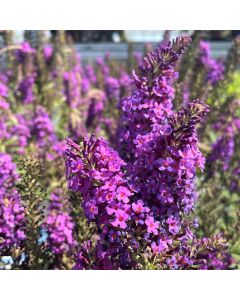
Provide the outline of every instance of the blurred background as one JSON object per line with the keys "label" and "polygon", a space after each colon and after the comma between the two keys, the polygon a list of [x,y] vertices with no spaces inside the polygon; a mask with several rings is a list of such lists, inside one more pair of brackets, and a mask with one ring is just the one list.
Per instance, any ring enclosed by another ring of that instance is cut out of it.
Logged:
{"label": "blurred background", "polygon": [[[113,59],[125,61],[129,59],[132,55],[132,53],[144,53],[148,44],[153,48],[162,40],[167,38],[171,39],[183,34],[187,34],[193,37],[198,31],[188,30],[174,30],[170,31],[156,30],[66,30],[64,33],[68,43],[73,44],[81,55],[81,59],[83,63],[89,63],[100,57],[104,57],[106,53],[109,53]],[[225,57],[231,45],[232,39],[239,35],[240,31],[236,30],[215,30],[211,31],[201,31],[205,40],[209,41],[212,51],[212,56],[215,58]],[[12,31],[13,37],[13,41],[17,43],[27,40],[34,41],[34,37],[37,44],[37,31],[31,30],[19,30],[17,31]],[[53,40],[57,34],[57,30],[52,30],[48,31],[45,31],[46,39]],[[4,40],[1,33],[1,43]]]}

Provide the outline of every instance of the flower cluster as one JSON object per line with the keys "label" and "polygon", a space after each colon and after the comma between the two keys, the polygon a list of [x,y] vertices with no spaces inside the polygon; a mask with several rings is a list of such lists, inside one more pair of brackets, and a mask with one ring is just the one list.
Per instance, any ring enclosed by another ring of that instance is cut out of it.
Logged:
{"label": "flower cluster", "polygon": [[16,171],[16,166],[12,161],[12,160],[11,156],[5,153],[0,153],[0,185],[1,189],[7,190],[11,188],[15,184],[18,179],[18,175]]}
{"label": "flower cluster", "polygon": [[[174,92],[171,84],[176,75],[174,68],[178,59],[189,43],[189,38],[182,38],[173,43],[162,44],[157,50],[148,55],[140,69],[141,75],[134,75],[135,89],[132,95],[122,101],[122,127],[119,134],[121,143],[126,142],[121,152],[124,162],[105,140],[93,136],[89,139],[85,138],[79,146],[68,139],[67,142],[69,147],[66,151],[66,173],[69,189],[81,193],[83,198],[82,205],[86,216],[88,220],[96,223],[100,231],[99,239],[96,245],[96,256],[94,268],[119,269],[137,268],[137,263],[133,253],[150,251],[150,256],[169,256],[167,260],[162,259],[159,263],[160,268],[166,266],[170,268],[190,268],[199,263],[198,258],[192,256],[187,244],[194,236],[190,228],[191,224],[183,218],[193,210],[197,196],[195,189],[196,168],[203,169],[205,160],[198,148],[198,141],[196,133],[196,126],[208,111],[208,107],[199,100],[193,101],[182,111],[175,113],[172,109],[172,103]],[[82,269],[83,264],[79,263]]]}
{"label": "flower cluster", "polygon": [[29,43],[25,41],[26,42],[23,42],[20,46],[20,50],[19,48],[16,52],[16,58],[19,63],[24,63],[29,56],[30,55],[34,55],[36,53],[36,49],[32,48],[30,44]]}
{"label": "flower cluster", "polygon": [[21,203],[19,194],[15,187],[16,181],[18,180],[18,176],[16,172],[16,165],[12,161],[11,156],[5,153],[0,153],[0,249],[1,253],[5,252],[9,254],[9,250],[13,247],[18,247],[25,238],[24,227],[25,222],[24,209]]}
{"label": "flower cluster", "polygon": [[67,208],[66,207],[66,203],[63,203],[62,197],[63,191],[60,189],[56,189],[51,195],[45,227],[48,235],[47,238],[47,242],[48,246],[54,254],[59,255],[65,254],[71,252],[74,248],[76,246],[76,242],[74,238],[73,233],[74,224]]}
{"label": "flower cluster", "polygon": [[15,117],[17,122],[12,125],[9,129],[9,132],[12,138],[13,138],[13,142],[12,146],[16,148],[16,152],[20,154],[22,154],[25,152],[25,148],[26,148],[31,137],[31,130],[32,122],[31,120],[27,120],[23,114],[15,114]]}
{"label": "flower cluster", "polygon": [[82,85],[80,73],[76,70],[71,70],[73,71],[65,72],[64,75],[63,79],[64,85],[64,94],[66,98],[67,104],[68,102],[69,107],[74,108],[78,107],[80,103],[81,99],[81,85]]}
{"label": "flower cluster", "polygon": [[28,104],[33,102],[34,98],[33,87],[34,87],[35,79],[35,75],[33,74],[27,76],[21,80],[18,87],[18,91],[20,94],[21,101],[25,104]]}
{"label": "flower cluster", "polygon": [[123,148],[122,152],[124,156],[131,154],[137,155],[138,149],[142,148],[142,144],[146,141],[150,142],[151,138],[151,130],[157,130],[163,132],[167,132],[169,128],[168,124],[165,122],[166,118],[172,114],[172,102],[174,95],[174,90],[172,86],[173,80],[178,76],[174,68],[181,55],[190,43],[190,39],[186,36],[175,41],[173,45],[170,42],[164,43],[158,48],[144,58],[143,63],[139,68],[139,76],[133,72],[133,78],[135,86],[136,87],[131,96],[123,99],[120,104],[121,111],[123,111],[121,121],[120,121],[122,125],[119,131],[119,147]]}
{"label": "flower cluster", "polygon": [[49,115],[46,111],[44,107],[40,106],[38,106],[34,114],[33,119],[32,131],[31,134],[36,138],[39,148],[42,148],[51,143],[55,141],[56,138],[52,121]]}
{"label": "flower cluster", "polygon": [[53,56],[53,50],[52,46],[51,46],[47,44],[43,47],[43,52],[45,60],[47,63],[51,62],[51,60]]}
{"label": "flower cluster", "polygon": [[218,81],[223,80],[224,66],[221,62],[216,60],[211,57],[211,52],[210,48],[209,43],[202,41],[200,41],[199,46],[199,59],[201,64],[206,68],[207,74],[206,78],[207,82],[208,82],[213,85],[217,83]]}
{"label": "flower cluster", "polygon": [[[103,227],[101,238],[97,244],[98,254],[98,261],[96,268],[106,267],[111,268],[115,268],[120,267],[110,261],[110,258],[124,253],[123,246],[117,236],[122,233],[118,230],[123,230],[127,228],[127,221],[129,220],[131,207],[129,203],[130,197],[133,193],[127,185],[124,175],[120,170],[125,164],[114,150],[110,148],[107,142],[100,138],[96,139],[93,135],[90,139],[84,139],[84,140],[81,148],[69,139],[68,144],[71,148],[66,150],[67,159],[66,162],[66,174],[68,181],[69,188],[75,191],[81,192],[83,196],[83,200],[82,204],[85,214],[89,221],[95,221],[98,227]],[[106,240],[111,244],[108,249],[104,249],[103,241]]]}
{"label": "flower cluster", "polygon": [[[232,119],[228,121],[224,120],[218,129],[221,133],[217,140],[213,143],[211,153],[208,158],[208,162],[214,165],[216,161],[217,162],[222,165],[223,170],[225,170],[225,171],[229,168],[229,164],[232,157],[234,153],[235,145],[235,141],[240,129],[240,118],[230,118]],[[215,126],[219,127],[216,123]]]}

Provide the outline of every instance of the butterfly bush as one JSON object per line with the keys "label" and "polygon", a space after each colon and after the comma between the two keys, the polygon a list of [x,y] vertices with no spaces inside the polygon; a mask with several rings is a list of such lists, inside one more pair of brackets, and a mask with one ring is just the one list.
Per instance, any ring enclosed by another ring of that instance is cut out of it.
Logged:
{"label": "butterfly bush", "polygon": [[[197,35],[192,44],[190,37],[181,37],[171,42],[167,36],[154,51],[151,45],[146,46],[146,56],[136,52],[127,64],[113,60],[109,53],[90,64],[82,62],[75,49],[65,44],[62,32],[57,32],[53,41],[47,41],[42,32],[37,31],[34,38],[17,45],[10,41],[5,41],[6,63],[1,67],[0,82],[0,269],[3,264],[1,257],[11,256],[11,269],[95,269],[231,269],[236,267],[235,255],[239,238],[238,206],[239,179],[239,157],[237,149],[239,142],[239,115],[237,103],[239,82],[233,73],[238,59],[238,41],[234,42],[225,62],[212,58],[210,45]],[[230,210],[235,223],[224,221]],[[219,200],[223,198],[223,208],[219,209]],[[129,68],[137,70],[129,76]],[[207,206],[216,203],[217,209]],[[224,216],[219,215],[215,211],[220,211]]]}
{"label": "butterfly bush", "polygon": [[206,67],[207,74],[206,78],[207,82],[211,82],[209,83],[215,85],[219,80],[223,80],[224,66],[221,62],[216,60],[211,57],[211,52],[210,48],[209,43],[202,41],[199,44],[199,59],[201,64]]}
{"label": "butterfly bush", "polygon": [[18,179],[18,175],[16,171],[16,165],[12,161],[11,156],[5,153],[0,153],[0,218],[1,216],[0,225],[0,249],[1,253],[6,253],[13,247],[18,247],[22,242],[25,238],[24,228],[25,222],[24,208],[21,203],[21,199],[19,194],[15,186]]}
{"label": "butterfly bush", "polygon": [[49,63],[51,62],[53,55],[53,48],[52,46],[47,44],[47,46],[46,44],[43,48],[43,54],[46,62]]}
{"label": "butterfly bush", "polygon": [[48,234],[47,242],[48,246],[53,253],[53,254],[58,255],[72,251],[76,245],[76,242],[73,236],[73,231],[74,225],[65,202],[65,208],[63,203],[62,198],[63,191],[61,189],[57,189],[51,193],[50,199],[50,203],[48,209],[48,216],[47,216],[45,228]]}
{"label": "butterfly bush", "polygon": [[36,53],[36,49],[32,48],[28,41],[24,41],[20,46],[18,50],[16,50],[16,58],[19,63],[23,63],[30,57]]}
{"label": "butterfly bush", "polygon": [[222,165],[223,163],[223,170],[227,170],[229,166],[230,160],[234,153],[235,143],[235,138],[240,129],[240,119],[236,118],[227,123],[222,129],[222,136],[218,137],[214,144],[212,145],[212,149],[211,154],[208,160],[212,163],[216,161],[219,161]]}
{"label": "butterfly bush", "polygon": [[25,150],[25,149],[28,145],[28,143],[31,137],[31,131],[30,127],[31,125],[31,121],[26,119],[24,115],[22,114],[15,114],[16,122],[16,123],[11,126],[9,130],[10,135],[11,137],[15,137],[15,142],[13,142],[13,146],[16,147],[17,151],[17,153],[22,154],[24,154]]}
{"label": "butterfly bush", "polygon": [[18,87],[18,91],[20,94],[20,96],[24,104],[28,104],[34,101],[34,94],[33,90],[35,78],[34,74],[30,74],[32,75],[27,76],[21,80]]}
{"label": "butterfly bush", "polygon": [[[172,109],[172,101],[175,94],[171,84],[177,75],[174,69],[178,60],[190,42],[189,38],[179,38],[172,43],[163,44],[145,58],[139,75],[133,74],[135,87],[131,96],[122,100],[122,116],[121,121],[122,127],[119,132],[120,150],[121,157],[104,139],[95,137],[85,138],[79,146],[69,139],[67,141],[69,147],[66,151],[66,173],[69,189],[82,194],[82,205],[86,216],[89,221],[95,222],[100,231],[99,238],[95,247],[95,258],[94,269],[126,269],[139,267],[137,253],[144,253],[145,259],[159,257],[158,268],[190,268],[199,264],[211,269],[211,263],[215,258],[214,253],[205,256],[205,260],[199,256],[192,253],[187,242],[191,239],[197,249],[204,241],[197,242],[191,230],[191,223],[183,219],[193,209],[197,196],[195,185],[196,168],[204,169],[204,159],[197,145],[196,125],[208,111],[208,107],[199,100],[191,102],[185,110],[175,113]],[[77,264],[81,269],[88,259],[80,253]],[[81,256],[85,262],[81,264]]]}
{"label": "butterfly bush", "polygon": [[179,101],[178,106],[185,105],[192,99],[196,99],[200,98],[202,101],[206,101],[208,104],[208,98],[209,96],[220,98],[221,96],[211,95],[211,93],[215,93],[225,78],[229,68],[223,60],[224,59],[213,59],[212,54],[210,43],[202,40],[201,32],[197,33],[191,47],[191,51],[184,58],[182,64],[180,65],[179,72],[180,75],[177,81],[177,93],[175,101]]}
{"label": "butterfly bush", "polygon": [[81,99],[81,80],[80,73],[74,70],[72,70],[72,71],[64,73],[64,93],[66,96],[66,100],[68,104],[71,108],[75,108],[79,106]]}
{"label": "butterfly bush", "polygon": [[49,115],[46,111],[44,107],[40,106],[38,106],[34,114],[33,118],[32,133],[36,138],[39,148],[43,148],[49,144],[53,143],[54,142],[56,138],[52,121]]}

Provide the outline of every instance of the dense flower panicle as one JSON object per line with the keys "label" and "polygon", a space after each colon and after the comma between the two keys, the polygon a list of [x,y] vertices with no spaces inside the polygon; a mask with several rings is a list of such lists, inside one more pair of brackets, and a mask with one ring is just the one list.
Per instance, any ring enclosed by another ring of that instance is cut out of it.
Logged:
{"label": "dense flower panicle", "polygon": [[[159,49],[147,56],[140,70],[141,76],[135,78],[136,90],[131,97],[124,100],[122,106],[123,114],[122,112],[123,129],[120,134],[120,141],[134,141],[123,151],[122,156],[128,158],[128,171],[132,186],[142,195],[143,200],[150,202],[149,204],[156,213],[162,216],[162,221],[166,222],[168,217],[176,214],[175,219],[176,224],[180,222],[179,213],[186,213],[190,212],[194,205],[197,196],[194,190],[194,179],[197,167],[203,168],[204,160],[200,152],[197,147],[197,141],[195,129],[196,124],[200,121],[202,116],[206,114],[207,110],[206,106],[199,101],[192,102],[185,110],[175,114],[172,110],[172,103],[174,92],[171,84],[175,74],[174,68],[180,55],[189,44],[189,38],[184,38],[172,43],[162,44]],[[148,82],[151,77],[151,83],[155,80],[158,91],[156,94],[156,88]],[[128,155],[130,151],[133,153],[134,157]],[[145,85],[139,84],[145,81]],[[140,99],[144,101],[139,104]]]}
{"label": "dense flower panicle", "polygon": [[[131,85],[131,80],[129,76],[125,71],[124,69],[117,70],[118,74],[114,74],[114,77],[110,72],[110,68],[108,64],[109,59],[108,55],[105,55],[105,60],[101,59],[97,59],[96,64],[97,62],[97,65],[100,69],[103,82],[103,88],[106,94],[106,98],[111,102],[115,100],[118,103],[122,97],[127,95],[130,93]],[[98,85],[100,84],[99,82]]]}
{"label": "dense flower panicle", "polygon": [[96,64],[99,69],[100,69],[102,74],[105,76],[109,76],[110,70],[109,66],[107,64],[104,59],[100,58],[97,58],[96,60]]}
{"label": "dense flower panicle", "polygon": [[141,53],[139,52],[135,52],[133,55],[133,57],[135,61],[137,66],[140,66],[142,64],[142,60],[143,58]]}
{"label": "dense flower panicle", "polygon": [[17,153],[21,154],[25,152],[25,148],[27,147],[29,139],[31,138],[31,130],[32,122],[31,120],[27,120],[23,114],[15,114],[15,119],[16,117],[17,123],[15,124],[13,124],[9,130],[11,137],[13,137],[15,141],[16,142],[12,145],[16,147],[17,147]]}
{"label": "dense flower panicle", "polygon": [[[116,188],[117,181],[123,181],[120,177],[121,172],[120,171],[121,167],[126,164],[119,158],[117,153],[109,147],[108,143],[104,140],[100,138],[96,139],[93,135],[90,139],[84,138],[82,147],[75,144],[75,143],[68,139],[67,142],[70,147],[71,148],[66,150],[66,154],[67,158],[66,163],[66,174],[69,184],[69,188],[78,191],[85,192],[89,193],[85,186],[86,182],[90,180],[99,180],[103,183],[109,179],[112,179],[112,183],[109,185]],[[119,173],[116,179],[113,175],[117,173]],[[103,185],[107,191],[107,186]],[[86,163],[90,163],[89,167]],[[95,165],[94,169],[91,168]],[[91,148],[91,152],[89,151]]]}
{"label": "dense flower panicle", "polygon": [[[180,248],[176,249],[176,251],[173,251],[171,256],[163,256],[161,257],[163,269],[171,269],[175,270],[190,269],[211,270],[215,269],[218,270],[233,269],[235,261],[231,255],[229,254],[229,250],[225,240],[220,233],[210,238],[206,238],[198,239],[194,237],[191,238],[191,242],[187,241],[183,241]],[[154,243],[153,249],[157,249],[157,244]],[[166,245],[162,242],[162,248]]]}
{"label": "dense flower panicle", "polygon": [[88,95],[88,98],[89,104],[86,119],[86,127],[89,128],[95,129],[95,132],[99,132],[101,124],[104,122],[104,117],[103,115],[104,107],[106,103],[106,98],[105,93],[99,90],[98,90],[94,92],[93,92]]}
{"label": "dense flower panicle", "polygon": [[235,260],[234,262],[233,258],[228,251],[221,253],[219,250],[215,249],[214,249],[206,256],[205,261],[201,264],[200,269],[205,270],[225,270],[229,269],[230,266],[234,266]]}
{"label": "dense flower panicle", "polygon": [[32,48],[30,44],[26,41],[22,43],[20,49],[19,48],[16,52],[16,57],[19,63],[24,63],[26,59],[29,56],[27,55],[32,55],[36,53],[36,49]]}
{"label": "dense flower panicle", "polygon": [[93,246],[91,241],[89,239],[88,241],[84,241],[82,245],[81,246],[80,250],[75,256],[75,264],[73,268],[75,270],[88,270],[92,268],[91,257],[91,253],[93,250]]}
{"label": "dense flower panicle", "polygon": [[207,72],[207,76],[206,78],[207,82],[208,82],[213,85],[217,83],[218,81],[223,80],[224,66],[221,62],[216,60],[211,57],[211,51],[209,43],[202,41],[200,41],[199,46],[199,57],[200,63],[206,67]]}
{"label": "dense flower panicle", "polygon": [[51,61],[51,60],[53,56],[53,50],[52,46],[48,45],[45,45],[43,48],[43,54],[47,64],[48,63]]}
{"label": "dense flower panicle", "polygon": [[[220,135],[217,139],[213,144],[211,153],[208,158],[208,162],[213,165],[216,161],[217,162],[222,166],[225,171],[229,168],[229,164],[232,157],[234,153],[235,145],[235,141],[240,131],[240,119],[238,118],[231,118],[231,120],[227,122],[223,120],[223,122],[218,130],[219,132],[220,130]],[[215,127],[219,127],[218,123]]]}
{"label": "dense flower panicle", "polygon": [[[12,154],[15,153],[21,154],[24,153],[26,147],[31,136],[30,129],[31,131],[32,122],[30,119],[26,119],[26,116],[22,114],[13,114],[8,103],[1,108],[1,99],[0,102],[0,141],[4,144],[6,143]],[[31,118],[31,113],[27,116]]]}
{"label": "dense flower panicle", "polygon": [[33,117],[32,133],[31,131],[32,136],[36,137],[37,142],[40,148],[42,148],[50,143],[55,142],[56,138],[52,121],[49,116],[44,107],[40,106],[38,106]]}
{"label": "dense flower panicle", "polygon": [[[192,246],[192,252],[199,252],[192,258],[196,260],[196,264],[199,265],[199,269],[206,270],[222,270],[231,269],[235,263],[235,259],[229,254],[229,250],[225,240],[222,233],[215,235],[210,238],[194,239]],[[191,252],[191,249],[187,250]]]}
{"label": "dense flower panicle", "polygon": [[[7,122],[8,118],[7,118],[5,114],[5,116],[0,114],[1,119],[0,120],[0,140],[2,144],[2,141],[6,140],[12,136],[10,135],[8,126]],[[0,103],[0,108],[1,106],[1,101]],[[0,112],[1,114],[1,110]]]}
{"label": "dense flower panicle", "polygon": [[[136,150],[140,152],[133,164],[128,164],[130,181],[133,186],[140,194],[157,215],[159,215],[161,220],[167,224],[170,216],[174,217],[174,221],[176,224],[176,228],[180,226],[181,220],[181,214],[189,213],[194,206],[197,195],[195,191],[195,180],[196,168],[203,169],[205,161],[197,147],[197,139],[195,129],[196,124],[200,121],[201,117],[207,112],[207,107],[200,102],[196,101],[189,105],[189,107],[168,119],[169,133],[162,135],[160,131],[152,132],[152,138],[149,142],[145,140],[141,148]],[[170,233],[174,234],[172,227],[167,226]]]}
{"label": "dense flower panicle", "polygon": [[172,114],[172,102],[174,95],[174,90],[172,86],[172,82],[176,78],[177,74],[174,69],[181,55],[190,43],[190,39],[186,37],[183,37],[172,43],[168,42],[163,44],[156,50],[146,56],[143,60],[142,66],[140,66],[139,75],[133,74],[133,78],[135,86],[136,87],[131,96],[123,99],[120,103],[120,108],[122,111],[121,126],[119,132],[119,147],[122,148],[122,154],[125,158],[135,152],[137,146],[151,140],[151,132],[155,124],[157,124],[159,130],[166,133],[169,129],[166,122],[166,118]]}
{"label": "dense flower panicle", "polygon": [[5,153],[0,153],[0,188],[8,190],[9,189],[16,184],[16,180],[17,181],[19,177],[16,170],[16,166],[12,161],[12,159],[10,155]]}
{"label": "dense flower panicle", "polygon": [[48,246],[54,254],[59,255],[66,254],[70,252],[75,248],[77,244],[74,238],[73,234],[74,224],[72,219],[67,208],[65,207],[66,205],[62,199],[63,192],[61,189],[57,189],[51,194],[50,205],[49,203],[48,213],[45,226],[48,235],[47,240]]}
{"label": "dense flower panicle", "polygon": [[119,82],[120,86],[120,97],[119,102],[122,97],[122,95],[129,95],[131,91],[132,87],[132,81],[128,74],[126,72],[122,71],[120,74]]}
{"label": "dense flower panicle", "polygon": [[[184,131],[185,136],[178,141],[173,134],[174,126],[172,130],[172,138],[170,133],[168,139],[170,146],[157,150],[150,148],[155,155],[164,154],[167,150],[172,157],[166,158],[156,158],[156,172],[154,165],[145,164],[137,165],[137,170],[131,167],[129,174],[130,182],[127,184],[127,178],[121,170],[126,165],[104,140],[95,138],[85,139],[80,147],[68,139],[70,149],[66,150],[66,172],[69,188],[75,191],[80,191],[83,196],[83,207],[87,218],[104,228],[97,246],[100,250],[98,252],[100,256],[104,255],[104,262],[111,268],[128,268],[134,262],[129,258],[119,264],[112,264],[114,255],[120,255],[120,251],[126,252],[125,244],[130,242],[124,238],[127,232],[132,235],[132,241],[136,247],[138,243],[134,237],[136,233],[147,241],[155,254],[171,249],[172,237],[178,235],[181,229],[181,213],[187,213],[191,211],[196,199],[194,180],[196,167],[202,168],[204,160],[195,144],[196,140],[194,127],[207,110],[201,102],[194,102],[191,106],[192,115],[188,116],[191,120],[185,119],[184,111],[180,113],[168,123],[176,125],[188,121]],[[100,245],[106,239],[110,245],[108,251],[102,251]],[[111,239],[111,235],[114,235],[119,238]],[[143,180],[135,182],[132,178]],[[171,147],[171,138],[175,144]],[[148,153],[144,151],[144,159]],[[191,147],[187,141],[192,143]],[[189,107],[185,113],[189,112]],[[179,128],[175,128],[177,133]]]}
{"label": "dense flower panicle", "polygon": [[[80,191],[83,196],[83,200],[82,205],[84,209],[85,215],[89,221],[95,221],[99,227],[103,227],[103,231],[100,239],[97,244],[98,262],[96,268],[101,268],[100,265],[105,261],[104,265],[115,268],[120,267],[117,263],[113,266],[111,262],[111,256],[117,256],[124,251],[124,247],[118,239],[111,239],[110,235],[115,235],[116,237],[120,234],[119,230],[123,230],[127,228],[127,221],[129,220],[131,207],[129,203],[132,192],[127,185],[121,169],[125,164],[114,150],[110,148],[107,142],[100,138],[96,138],[93,136],[89,140],[84,138],[81,147],[69,140],[67,140],[69,147],[66,151],[66,173],[69,188],[75,191]],[[109,250],[105,249],[102,244],[106,240],[110,243]]]}
{"label": "dense flower panicle", "polygon": [[35,81],[35,75],[33,74],[31,74],[22,79],[20,83],[19,82],[18,90],[20,94],[21,101],[25,104],[28,104],[33,102],[34,100],[34,94],[33,90]]}
{"label": "dense flower panicle", "polygon": [[120,87],[119,80],[113,77],[109,76],[108,75],[105,79],[105,87],[106,95],[109,100],[115,99],[119,99],[120,95]]}
{"label": "dense flower panicle", "polygon": [[89,91],[90,87],[90,83],[88,78],[84,77],[82,79],[81,89],[83,94],[85,94]]}
{"label": "dense flower panicle", "polygon": [[4,253],[4,251],[8,251],[14,246],[19,246],[26,237],[24,232],[25,222],[25,218],[24,209],[20,201],[20,196],[16,189],[2,191],[4,190],[0,189],[0,254]]}
{"label": "dense flower panicle", "polygon": [[[119,155],[104,140],[93,137],[89,139],[84,139],[80,146],[69,140],[67,142],[69,147],[66,151],[66,174],[69,188],[74,191],[82,192],[83,200],[82,204],[88,221],[96,222],[101,231],[96,247],[96,263],[95,268],[131,268],[136,267],[135,262],[128,249],[135,251],[141,247],[143,252],[149,247],[154,255],[171,252],[171,258],[166,263],[169,268],[191,268],[196,262],[197,257],[192,257],[187,249],[187,240],[194,238],[190,227],[196,224],[184,222],[184,216],[192,211],[197,198],[195,187],[196,168],[203,169],[205,160],[198,148],[198,141],[196,133],[196,126],[208,111],[208,107],[202,102],[198,100],[192,102],[182,111],[175,113],[172,109],[172,101],[174,93],[171,84],[175,76],[174,68],[180,55],[188,44],[189,40],[183,38],[172,44],[164,45],[145,59],[143,65],[140,69],[141,75],[134,77],[136,88],[131,97],[124,99],[122,103],[122,131],[120,135],[120,141],[128,139],[130,143],[127,148],[132,154],[121,152],[126,162],[120,159]],[[173,246],[176,242],[183,246],[182,254]],[[108,243],[108,249],[103,245]]]}
{"label": "dense flower panicle", "polygon": [[5,113],[9,108],[10,106],[6,99],[8,95],[8,89],[4,82],[1,82],[0,80],[0,142],[1,144],[1,140],[7,139],[11,136],[10,135],[8,131],[7,121],[7,117]]}
{"label": "dense flower panicle", "polygon": [[75,108],[79,106],[81,99],[81,90],[82,82],[80,74],[78,71],[73,69],[72,71],[66,72],[65,72],[63,77],[64,87],[64,94],[66,98],[66,101],[71,108]]}
{"label": "dense flower panicle", "polygon": [[96,85],[97,81],[97,77],[96,76],[95,71],[92,65],[87,65],[85,69],[85,73],[86,77],[92,85]]}
{"label": "dense flower panicle", "polygon": [[18,179],[18,175],[16,171],[16,165],[12,161],[11,156],[5,153],[0,153],[0,254],[10,251],[11,247],[15,246],[19,246],[21,242],[25,239],[24,227],[25,223],[24,209],[21,203],[19,194],[15,187],[16,183]]}
{"label": "dense flower panicle", "polygon": [[60,141],[54,142],[54,143],[51,148],[49,153],[47,155],[47,159],[50,161],[54,160],[58,158],[63,158],[64,156],[65,151],[67,148],[65,141],[63,140],[64,141]]}

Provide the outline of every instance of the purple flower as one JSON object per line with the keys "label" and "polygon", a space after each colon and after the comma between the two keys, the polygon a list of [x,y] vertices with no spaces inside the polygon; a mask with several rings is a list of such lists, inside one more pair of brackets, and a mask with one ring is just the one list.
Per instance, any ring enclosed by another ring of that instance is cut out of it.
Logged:
{"label": "purple flower", "polygon": [[159,238],[158,243],[154,242],[151,243],[151,247],[154,254],[158,254],[168,249],[168,246],[166,241],[160,239]]}
{"label": "purple flower", "polygon": [[238,127],[239,118],[233,117],[228,121],[223,121],[222,125],[219,129],[220,134],[216,141],[213,144],[211,153],[208,158],[208,162],[212,164],[214,170],[214,166],[217,163],[221,166],[225,172],[229,168],[229,164],[234,153],[235,146],[235,142],[239,132],[239,125]]}
{"label": "purple flower", "polygon": [[66,209],[67,202],[61,199],[63,192],[61,189],[57,189],[52,193],[50,203],[48,210],[48,214],[44,225],[47,231],[48,235],[47,242],[48,246],[55,255],[61,255],[65,253],[71,252],[76,246],[76,242],[74,238],[73,233],[74,224],[70,215],[68,209]]}
{"label": "purple flower", "polygon": [[8,96],[8,88],[4,83],[0,82],[0,101],[2,97],[3,98],[4,98]]}
{"label": "purple flower", "polygon": [[27,42],[25,41],[20,45],[21,47],[16,52],[16,57],[18,61],[18,62],[23,63],[24,63],[27,57],[31,55],[36,53],[36,50],[30,46],[31,45]]}
{"label": "purple flower", "polygon": [[[69,188],[81,193],[83,207],[89,208],[85,212],[87,219],[95,223],[99,230],[99,238],[96,243],[94,269],[132,269],[140,267],[133,254],[138,249],[139,253],[146,253],[146,249],[152,249],[150,257],[166,251],[167,255],[161,257],[159,268],[185,269],[201,263],[199,252],[209,251],[202,247],[203,242],[196,242],[189,224],[185,218],[193,209],[197,198],[195,183],[197,168],[204,169],[204,159],[198,147],[198,141],[196,127],[208,111],[208,107],[202,102],[198,100],[188,103],[183,110],[174,113],[173,106],[174,95],[173,82],[177,77],[175,69],[178,61],[190,42],[190,38],[184,37],[172,42],[163,43],[157,49],[146,56],[143,60],[138,73],[133,73],[133,90],[130,96],[120,101],[118,106],[121,110],[121,117],[115,147],[119,152],[115,150],[104,140],[94,136],[82,139],[80,146],[68,139],[67,143],[69,147],[66,151],[66,174]],[[84,163],[82,171],[75,174],[71,169],[71,162],[80,158]],[[90,79],[94,72],[89,72],[89,80],[94,82],[94,78]],[[213,241],[210,252],[217,247]],[[92,215],[88,213],[92,208]]]}
{"label": "purple flower", "polygon": [[5,153],[0,153],[0,185],[1,189],[5,189],[7,190],[11,188],[11,187],[15,185],[19,177],[16,171],[16,166],[12,161],[12,159],[10,155]]}
{"label": "purple flower", "polygon": [[133,195],[132,194],[126,187],[120,186],[119,188],[118,186],[117,192],[116,190],[117,194],[116,196],[118,200],[124,202],[124,203],[128,203],[129,201],[129,196]]}
{"label": "purple flower", "polygon": [[67,104],[72,108],[77,108],[79,105],[81,101],[81,84],[82,84],[81,80],[81,76],[78,70],[76,69],[71,70],[73,71],[65,72],[63,77],[64,89],[64,96],[65,94]]}
{"label": "purple flower", "polygon": [[120,93],[120,87],[118,79],[108,76],[107,76],[105,80],[105,88],[107,97],[111,100],[112,99],[119,99]]}
{"label": "purple flower", "polygon": [[140,214],[144,212],[145,210],[143,201],[139,200],[138,199],[137,203],[133,203],[132,206],[133,211],[137,214]]}
{"label": "purple flower", "polygon": [[20,94],[21,101],[25,104],[27,104],[32,103],[34,99],[34,95],[33,91],[35,80],[35,75],[33,74],[28,76],[27,76],[21,80],[21,81],[18,86],[18,90]]}
{"label": "purple flower", "polygon": [[80,250],[75,256],[76,263],[75,264],[73,268],[75,270],[91,269],[92,265],[91,264],[90,257],[90,253],[94,250],[92,249],[93,247],[92,242],[88,240],[89,241],[84,241],[81,246]]}
{"label": "purple flower", "polygon": [[72,160],[71,165],[71,172],[76,173],[81,172],[81,171],[83,168],[83,161],[79,158],[75,159],[77,160]]}
{"label": "purple flower", "polygon": [[159,170],[164,171],[162,170],[166,170],[170,172],[174,171],[174,165],[176,165],[176,164],[172,158],[170,157],[166,157],[168,158],[162,158],[157,161],[157,162],[159,166]]}
{"label": "purple flower", "polygon": [[116,183],[117,185],[117,183],[116,179],[114,177],[112,178],[103,185],[102,188],[104,190],[115,191],[117,187]]}
{"label": "purple flower", "polygon": [[146,226],[147,224],[147,232],[150,233],[154,233],[152,234],[156,235],[158,234],[159,222],[156,222],[153,217],[148,217],[145,221]]}
{"label": "purple flower", "polygon": [[8,103],[5,101],[0,99],[0,109],[6,110],[9,109],[9,103]]}
{"label": "purple flower", "polygon": [[106,208],[107,213],[110,215],[115,214],[118,209],[120,208],[120,204],[119,203],[115,201],[111,201]]}
{"label": "purple flower", "polygon": [[89,219],[94,219],[95,217],[98,213],[98,207],[96,205],[96,201],[92,200],[88,202],[87,202],[84,208],[85,210],[86,217],[87,215]]}
{"label": "purple flower", "polygon": [[52,121],[49,116],[44,107],[40,106],[38,106],[34,114],[33,119],[33,123],[31,133],[33,137],[36,137],[37,143],[40,148],[43,148],[52,143],[56,141],[56,137]]}
{"label": "purple flower", "polygon": [[180,230],[179,221],[175,218],[171,216],[172,217],[167,218],[166,223],[168,224],[169,232],[171,232],[173,234],[177,234],[179,231]]}
{"label": "purple flower", "polygon": [[0,252],[8,251],[14,246],[19,246],[25,238],[25,216],[24,209],[21,203],[21,199],[19,194],[15,187],[18,177],[16,170],[16,165],[12,161],[11,156],[5,153],[0,153]]}
{"label": "purple flower", "polygon": [[127,227],[127,223],[125,222],[129,219],[129,215],[124,211],[125,210],[119,209],[115,212],[115,220],[112,222],[110,223],[115,227],[119,227],[123,229],[125,229]]}
{"label": "purple flower", "polygon": [[24,209],[20,202],[20,197],[16,189],[14,189],[3,192],[2,188],[0,191],[0,241],[1,239],[0,248],[0,252],[5,251],[9,249],[14,246],[19,246],[26,237],[24,232],[26,219],[25,218]]}
{"label": "purple flower", "polygon": [[218,81],[223,80],[224,66],[222,63],[212,58],[211,57],[211,51],[210,46],[207,42],[201,41],[200,40],[199,47],[199,59],[202,65],[203,64],[205,66],[207,74],[206,78],[207,82],[209,82],[213,85],[218,82]]}
{"label": "purple flower", "polygon": [[53,54],[53,50],[52,46],[48,45],[45,45],[43,48],[43,52],[46,62],[49,62],[51,59]]}
{"label": "purple flower", "polygon": [[17,123],[13,124],[14,125],[9,128],[9,132],[14,139],[14,143],[11,145],[17,147],[17,153],[20,154],[24,153],[29,141],[31,137],[30,126],[32,126],[32,124],[31,120],[27,120],[25,115],[21,114],[15,114],[15,116]]}

